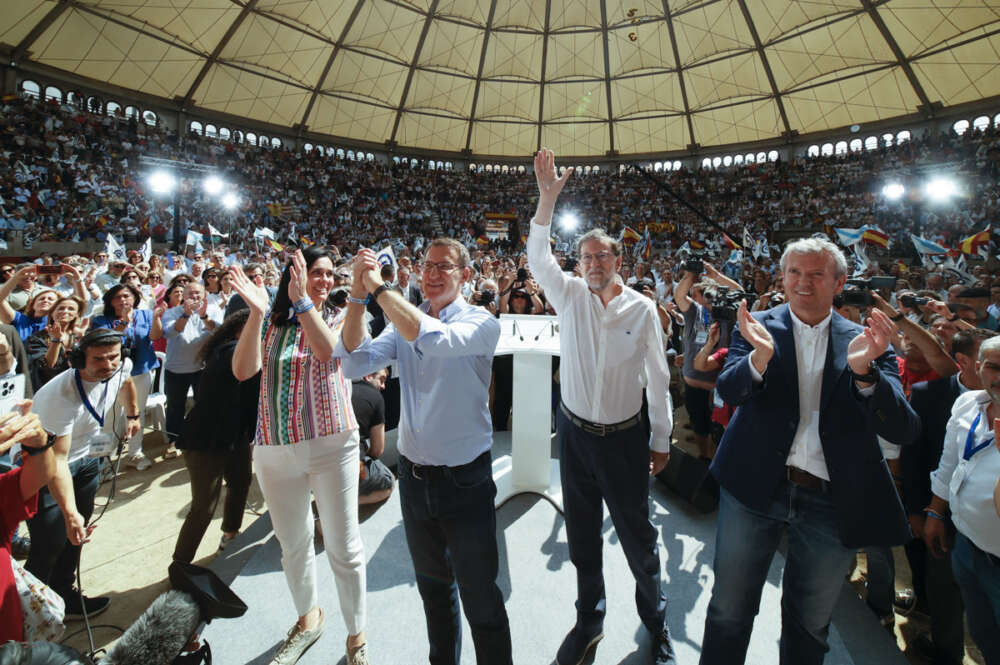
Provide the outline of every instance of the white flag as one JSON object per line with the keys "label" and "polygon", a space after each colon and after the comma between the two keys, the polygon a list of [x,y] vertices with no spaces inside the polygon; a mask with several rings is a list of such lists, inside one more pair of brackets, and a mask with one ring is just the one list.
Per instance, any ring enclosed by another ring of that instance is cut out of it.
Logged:
{"label": "white flag", "polygon": [[274,231],[269,228],[265,227],[259,227],[254,231],[253,236],[255,238],[266,238],[272,240],[277,240]]}
{"label": "white flag", "polygon": [[223,233],[214,227],[210,224],[208,224],[208,228],[211,236],[229,237],[229,233]]}
{"label": "white flag", "polygon": [[8,250],[8,245],[6,241],[7,240],[4,240],[0,239],[0,249],[4,250]]}
{"label": "white flag", "polygon": [[126,256],[125,249],[119,244],[111,233],[108,233],[107,237],[106,250],[108,256],[116,261],[122,262],[126,261]]}
{"label": "white flag", "polygon": [[152,254],[152,240],[150,236],[142,246],[139,251],[140,256],[144,262],[149,262]]}
{"label": "white flag", "polygon": [[390,265],[395,273],[397,267],[397,264],[393,249],[391,245],[388,245],[378,252],[376,256],[379,265]]}
{"label": "white flag", "polygon": [[201,245],[202,239],[202,235],[192,230],[188,230],[185,245]]}

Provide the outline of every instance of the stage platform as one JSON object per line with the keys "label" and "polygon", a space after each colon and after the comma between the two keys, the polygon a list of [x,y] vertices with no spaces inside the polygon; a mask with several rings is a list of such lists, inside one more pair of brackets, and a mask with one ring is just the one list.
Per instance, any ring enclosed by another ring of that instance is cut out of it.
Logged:
{"label": "stage platform", "polygon": [[[574,621],[575,573],[569,558],[563,518],[551,503],[536,495],[524,494],[513,498],[497,511],[501,587],[510,619],[515,665],[547,665],[553,662],[558,645]],[[212,565],[250,607],[241,619],[214,621],[203,633],[212,645],[215,665],[266,665],[294,620],[295,613],[280,564],[280,550],[266,513],[245,531]],[[403,532],[397,494],[373,511],[363,508],[361,528],[367,559],[369,657],[373,665],[416,665],[427,662],[426,627]],[[712,583],[715,515],[701,515],[657,481],[651,485],[651,519],[659,533],[665,588],[669,598],[668,615],[679,665],[697,664]],[[649,662],[650,638],[638,620],[634,603],[634,583],[608,516],[604,523],[607,614],[604,639],[586,664],[644,665]],[[833,621],[827,665],[905,665],[906,660],[851,587],[845,583]],[[332,574],[321,543],[317,543],[318,580],[321,605],[327,617],[325,634],[299,662],[303,665],[343,664],[346,632],[338,607]],[[769,573],[746,663],[776,665],[780,620],[780,580],[784,559],[778,554]],[[476,663],[468,625],[463,624],[462,665]],[[498,458],[510,450],[509,434],[498,433],[493,453]]]}

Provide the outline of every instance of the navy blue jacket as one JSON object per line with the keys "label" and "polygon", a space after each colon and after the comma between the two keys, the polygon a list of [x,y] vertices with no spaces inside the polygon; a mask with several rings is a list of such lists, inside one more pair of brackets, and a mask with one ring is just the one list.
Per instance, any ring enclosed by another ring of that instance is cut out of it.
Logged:
{"label": "navy blue jacket", "polygon": [[[919,433],[919,419],[906,401],[900,382],[896,358],[890,349],[876,361],[879,379],[871,397],[860,396],[847,366],[847,351],[850,341],[864,329],[834,312],[830,325],[829,342],[822,380],[819,430],[836,510],[840,539],[847,548],[903,544],[912,537],[905,513],[875,434],[901,446],[911,444]],[[799,393],[793,331],[788,304],[752,315],[770,331],[776,348],[760,384],[754,382],[746,359],[752,349],[735,327],[726,363],[717,383],[717,391],[726,402],[738,407],[726,430],[711,469],[721,486],[749,508],[765,511],[786,478],[786,462],[799,421]]]}

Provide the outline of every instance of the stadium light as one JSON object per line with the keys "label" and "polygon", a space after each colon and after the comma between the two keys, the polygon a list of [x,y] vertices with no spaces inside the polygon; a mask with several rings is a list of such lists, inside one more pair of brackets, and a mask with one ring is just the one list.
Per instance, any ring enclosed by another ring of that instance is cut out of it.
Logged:
{"label": "stadium light", "polygon": [[893,182],[888,184],[883,187],[882,192],[885,197],[890,200],[895,201],[899,200],[905,194],[905,187],[901,184]]}
{"label": "stadium light", "polygon": [[227,210],[232,210],[236,208],[239,204],[239,199],[237,195],[232,192],[227,192],[221,199],[221,203],[223,207]]}
{"label": "stadium light", "polygon": [[203,183],[203,187],[206,193],[212,196],[218,195],[224,189],[224,184],[222,180],[216,176],[208,176]]}
{"label": "stadium light", "polygon": [[957,184],[952,180],[944,178],[937,178],[928,182],[925,187],[925,193],[930,200],[936,202],[943,202],[948,200],[957,194]]}
{"label": "stadium light", "polygon": [[579,219],[573,212],[567,212],[562,215],[560,219],[560,224],[563,230],[570,231],[576,230],[579,225]]}
{"label": "stadium light", "polygon": [[148,177],[149,186],[154,193],[161,194],[170,193],[176,186],[176,179],[171,173],[164,171],[155,171]]}

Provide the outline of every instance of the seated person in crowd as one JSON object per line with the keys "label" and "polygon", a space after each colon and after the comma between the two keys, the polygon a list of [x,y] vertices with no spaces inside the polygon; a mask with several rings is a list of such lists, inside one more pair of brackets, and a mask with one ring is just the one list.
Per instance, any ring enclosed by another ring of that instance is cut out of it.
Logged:
{"label": "seated person in crowd", "polygon": [[382,369],[352,382],[351,400],[361,437],[360,447],[361,461],[359,487],[359,505],[378,503],[388,498],[394,488],[394,476],[386,465],[378,459],[384,453],[385,437],[385,406],[381,391],[385,389],[388,373],[388,369]]}

